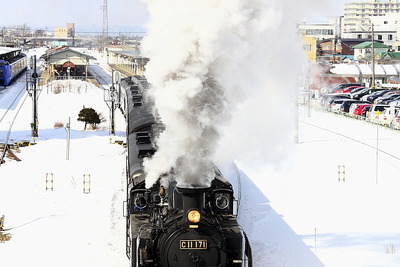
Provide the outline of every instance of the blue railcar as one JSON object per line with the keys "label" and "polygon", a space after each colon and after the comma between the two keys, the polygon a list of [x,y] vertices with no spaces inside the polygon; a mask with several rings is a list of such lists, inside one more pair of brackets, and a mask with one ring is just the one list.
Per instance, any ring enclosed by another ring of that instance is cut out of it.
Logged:
{"label": "blue railcar", "polygon": [[23,72],[27,67],[27,58],[25,54],[20,54],[18,57],[14,58],[11,62],[6,60],[0,60],[0,86],[8,86],[13,80],[15,78]]}

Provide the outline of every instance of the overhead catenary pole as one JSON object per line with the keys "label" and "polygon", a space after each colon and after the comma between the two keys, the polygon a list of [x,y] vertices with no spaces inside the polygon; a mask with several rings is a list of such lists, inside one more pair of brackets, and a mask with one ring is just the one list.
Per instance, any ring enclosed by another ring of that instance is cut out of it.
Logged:
{"label": "overhead catenary pole", "polygon": [[113,85],[110,89],[111,97],[111,134],[114,135],[115,135],[115,103],[115,88]]}
{"label": "overhead catenary pole", "polygon": [[33,60],[33,69],[34,71],[32,75],[33,93],[32,91],[33,105],[33,120],[31,125],[32,131],[32,137],[38,137],[38,119],[37,95],[37,81],[38,75],[36,69],[36,55],[34,55],[33,58],[30,59]]}
{"label": "overhead catenary pole", "polygon": [[[119,104],[119,96],[118,98],[119,91],[116,90],[119,89],[120,83],[120,74],[118,71],[112,70],[112,83],[109,89],[108,90],[104,90],[104,100],[109,108],[110,110],[110,132],[113,136],[115,133],[115,110]],[[107,91],[108,95],[106,96]]]}

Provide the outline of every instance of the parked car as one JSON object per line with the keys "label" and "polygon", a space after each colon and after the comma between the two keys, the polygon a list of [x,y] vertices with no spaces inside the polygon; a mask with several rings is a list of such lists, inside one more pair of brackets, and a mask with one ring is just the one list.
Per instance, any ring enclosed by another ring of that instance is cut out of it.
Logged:
{"label": "parked car", "polygon": [[[369,107],[373,104],[361,102],[359,103],[353,103],[350,107],[349,111],[349,115],[354,117],[361,116],[365,115],[366,111],[364,108],[365,107]],[[363,111],[364,109],[364,113]]]}
{"label": "parked car", "polygon": [[355,86],[353,87],[352,87],[349,93],[351,94],[355,94],[355,93],[360,91],[364,89],[366,89],[366,87],[362,86]]}
{"label": "parked car", "polygon": [[399,91],[395,90],[391,90],[387,92],[386,93],[379,97],[374,100],[374,103],[378,104],[382,103],[382,101],[390,99],[398,95],[400,95]]}
{"label": "parked car", "polygon": [[361,99],[361,100],[371,102],[369,103],[373,103],[375,99],[383,95],[387,92],[391,90],[388,89],[383,90],[375,91],[371,93],[368,95],[363,96]]}
{"label": "parked car", "polygon": [[377,114],[377,123],[383,125],[387,126],[391,126],[392,122],[395,118],[395,115],[398,114],[398,111],[400,108],[397,108],[393,106],[388,106],[390,107],[386,107],[378,116]]}
{"label": "parked car", "polygon": [[359,103],[359,104],[363,103],[367,103],[369,102],[365,102],[358,100],[350,99],[352,100],[344,101],[340,107],[340,112],[345,113],[349,113],[350,108],[352,104]]}
{"label": "parked car", "polygon": [[378,123],[379,119],[379,115],[385,110],[385,108],[389,107],[389,105],[373,104],[370,109],[366,114],[366,118],[371,122],[376,123]]}
{"label": "parked car", "polygon": [[398,106],[400,106],[400,99],[396,100],[391,101],[389,105]]}
{"label": "parked car", "polygon": [[345,102],[347,101],[351,101],[351,99],[344,98],[340,98],[338,99],[334,99],[331,104],[330,106],[330,110],[333,112],[339,112],[340,110],[341,105]]}
{"label": "parked car", "polygon": [[348,87],[344,87],[344,88],[337,91],[335,92],[338,93],[349,93],[354,89],[366,88],[362,86],[350,86]]}
{"label": "parked car", "polygon": [[360,112],[360,116],[366,118],[367,115],[371,109],[372,105],[372,104],[368,105],[367,105],[362,108]]}
{"label": "parked car", "polygon": [[400,129],[400,109],[397,109],[397,110],[394,116],[391,121],[389,126],[392,128],[396,129]]}
{"label": "parked car", "polygon": [[354,93],[350,92],[350,94],[351,98],[360,100],[361,98],[362,97],[366,95],[371,93],[371,90],[374,90],[370,88],[365,88],[363,89],[359,90],[361,91],[357,91]]}
{"label": "parked car", "polygon": [[322,96],[320,100],[320,102],[321,106],[329,109],[331,105],[332,102],[336,99],[342,99],[347,98],[345,99],[350,99],[350,97],[349,95],[337,94],[327,94],[323,96]]}
{"label": "parked car", "polygon": [[328,93],[334,93],[344,89],[345,88],[352,86],[362,86],[362,84],[360,83],[344,83],[340,84],[335,84],[330,87],[327,92]]}
{"label": "parked car", "polygon": [[394,94],[392,95],[387,98],[380,101],[381,104],[389,104],[394,101],[400,100],[400,94]]}

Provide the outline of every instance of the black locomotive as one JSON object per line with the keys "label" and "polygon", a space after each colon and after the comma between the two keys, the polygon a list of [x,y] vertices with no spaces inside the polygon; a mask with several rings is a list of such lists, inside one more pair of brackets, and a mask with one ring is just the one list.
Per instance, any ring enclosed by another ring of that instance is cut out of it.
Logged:
{"label": "black locomotive", "polygon": [[238,223],[236,217],[236,209],[232,186],[222,175],[219,170],[215,167],[215,178],[209,188],[182,188],[177,186],[175,182],[170,182],[168,186],[162,186],[159,179],[150,189],[145,187],[145,174],[143,166],[143,158],[152,156],[156,151],[155,141],[158,134],[163,130],[163,126],[153,113],[153,102],[147,94],[149,87],[146,79],[140,76],[134,76],[120,80],[120,107],[127,121],[127,199],[126,252],[132,267],[142,266],[182,267],[187,266],[252,266],[251,248],[246,235]]}

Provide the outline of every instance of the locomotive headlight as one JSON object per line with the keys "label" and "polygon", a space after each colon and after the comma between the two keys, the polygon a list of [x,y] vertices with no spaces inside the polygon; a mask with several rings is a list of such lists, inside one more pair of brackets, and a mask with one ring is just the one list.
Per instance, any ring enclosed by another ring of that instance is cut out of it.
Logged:
{"label": "locomotive headlight", "polygon": [[188,218],[189,222],[194,223],[198,223],[200,221],[201,217],[200,212],[196,210],[190,210],[187,214],[187,220]]}

